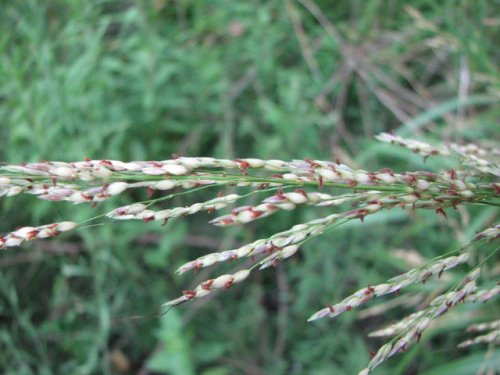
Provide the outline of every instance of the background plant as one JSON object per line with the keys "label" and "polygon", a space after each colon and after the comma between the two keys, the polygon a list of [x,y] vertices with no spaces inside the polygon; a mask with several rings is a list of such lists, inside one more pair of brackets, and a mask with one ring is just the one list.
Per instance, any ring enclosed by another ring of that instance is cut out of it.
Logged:
{"label": "background plant", "polygon": [[[82,160],[84,156],[126,160],[162,159],[171,154],[237,157],[334,159],[335,154],[348,164],[374,170],[390,165],[395,171],[448,168],[447,160],[429,159],[426,163],[409,153],[374,142],[368,136],[391,128],[404,135],[425,130],[425,138],[458,140],[494,139],[498,85],[495,64],[493,3],[464,1],[439,4],[387,2],[265,2],[242,4],[191,2],[68,2],[4,2],[1,13],[1,77],[2,159],[11,163],[42,160]],[[108,373],[116,370],[124,352],[131,372],[147,366],[160,372],[195,373],[209,372],[285,373],[352,373],[360,368],[358,361],[377,345],[362,338],[376,325],[347,315],[333,324],[305,325],[303,318],[328,295],[333,302],[376,280],[384,280],[411,267],[387,255],[389,249],[403,248],[415,249],[427,259],[457,248],[478,230],[494,222],[496,210],[473,208],[450,214],[449,221],[439,221],[433,213],[410,216],[392,210],[361,228],[354,222],[335,232],[333,250],[331,237],[310,242],[316,252],[266,274],[207,303],[201,302],[181,317],[174,310],[159,324],[157,319],[130,320],[132,315],[151,314],[166,296],[175,296],[187,283],[170,272],[173,266],[215,249],[222,249],[281,231],[296,223],[313,219],[306,209],[282,214],[279,221],[257,221],[250,231],[231,230],[220,244],[221,232],[207,227],[203,216],[170,223],[167,227],[124,223],[81,231],[72,240],[54,248],[54,242],[40,242],[18,253],[2,253],[2,364],[4,373]],[[468,370],[464,362],[452,361],[465,353],[454,350],[457,333],[431,338],[448,327],[438,327],[401,362],[389,362],[390,372]],[[78,221],[96,214],[91,208],[49,204],[18,197],[3,201],[2,234],[27,223],[41,224],[71,217]],[[475,368],[485,358],[478,347],[464,361]],[[112,202],[98,205],[99,212],[106,212],[127,200],[118,197]],[[384,313],[388,319],[409,311],[401,306]],[[201,330],[209,322],[219,334],[215,335]],[[462,314],[457,325],[467,327],[469,315]],[[315,19],[314,3],[326,18]],[[445,357],[447,369],[438,369]]]}

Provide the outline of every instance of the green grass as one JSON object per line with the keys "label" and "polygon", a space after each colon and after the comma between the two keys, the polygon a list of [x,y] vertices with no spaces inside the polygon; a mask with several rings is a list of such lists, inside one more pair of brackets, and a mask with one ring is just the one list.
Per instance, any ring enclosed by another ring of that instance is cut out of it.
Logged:
{"label": "green grass", "polygon": [[[446,161],[423,161],[407,152],[374,142],[372,135],[384,130],[434,140],[480,140],[498,137],[498,18],[493,18],[499,1],[304,1],[81,1],[4,1],[0,6],[0,160],[11,163],[41,160],[79,160],[88,157],[131,160],[170,158],[171,154],[295,159],[336,157],[367,169],[391,166],[396,170],[447,167]],[[124,353],[129,367],[123,373],[136,373],[144,367],[160,374],[351,374],[361,369],[369,351],[382,343],[364,338],[371,329],[409,311],[402,306],[374,318],[357,320],[354,313],[337,320],[306,324],[305,319],[320,306],[339,299],[361,286],[384,280],[404,270],[387,253],[394,248],[414,249],[429,258],[454,248],[495,219],[496,211],[472,210],[452,213],[447,223],[423,213],[408,217],[397,211],[378,216],[370,223],[347,226],[309,243],[300,256],[275,269],[252,276],[249,281],[212,299],[177,308],[162,318],[156,317],[159,306],[195,281],[172,273],[179,265],[193,257],[267,235],[312,218],[311,210],[280,214],[280,220],[264,220],[248,228],[229,230],[209,228],[206,215],[191,217],[166,225],[121,223],[82,230],[73,236],[0,253],[0,372],[7,374],[119,374],[118,353]],[[136,194],[91,208],[17,197],[0,200],[2,233],[24,224],[87,218],[140,196]],[[431,334],[409,360],[393,359],[375,373],[439,373],[441,366],[480,363],[479,347],[462,360],[452,341]],[[325,19],[314,18],[316,6]],[[202,194],[206,199],[216,193],[209,191]]]}

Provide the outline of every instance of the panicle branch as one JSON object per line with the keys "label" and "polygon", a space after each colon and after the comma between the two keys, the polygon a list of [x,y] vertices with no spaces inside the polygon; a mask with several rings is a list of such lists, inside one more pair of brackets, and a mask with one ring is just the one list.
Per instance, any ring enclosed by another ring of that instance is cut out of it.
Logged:
{"label": "panicle branch", "polygon": [[228,274],[222,275],[214,279],[210,279],[205,281],[201,283],[193,290],[187,290],[183,291],[183,295],[176,299],[166,302],[161,306],[174,306],[190,300],[200,298],[205,296],[216,290],[221,289],[229,289],[233,284],[238,283],[244,280],[249,276],[251,271],[247,269],[241,270],[231,275]]}
{"label": "panicle branch", "polygon": [[486,334],[480,335],[477,336],[471,339],[466,340],[462,342],[457,346],[460,348],[464,348],[470,346],[479,344],[484,343],[489,343],[500,344],[500,329],[496,328],[498,329],[494,329]]}
{"label": "panicle branch", "polygon": [[442,259],[438,259],[422,267],[413,270],[389,280],[385,283],[364,288],[359,290],[339,303],[334,305],[330,305],[312,315],[307,321],[311,321],[326,317],[332,318],[361,305],[373,298],[392,293],[398,293],[404,288],[411,285],[425,281],[434,274],[440,276],[443,272],[466,262],[470,256],[468,253],[463,253],[458,256],[453,256]]}
{"label": "panicle branch", "polygon": [[55,223],[34,227],[22,227],[1,237],[0,235],[0,249],[4,249],[8,247],[15,247],[20,246],[23,242],[38,239],[43,239],[56,236],[63,232],[69,231],[73,229],[77,226],[77,223],[69,221],[65,221],[63,222]]}
{"label": "panicle branch", "polygon": [[382,133],[375,137],[380,141],[399,145],[406,148],[415,153],[422,155],[425,159],[431,156],[437,155],[442,156],[454,156],[460,159],[464,164],[473,168],[482,173],[490,174],[499,177],[500,175],[500,168],[497,161],[492,160],[497,159],[500,154],[500,149],[494,148],[488,150],[480,147],[474,144],[461,145],[453,143],[449,145],[434,146],[417,140],[408,139],[395,135],[387,133]]}
{"label": "panicle branch", "polygon": [[408,324],[396,338],[381,347],[375,354],[367,367],[358,374],[365,375],[369,374],[378,366],[389,358],[399,352],[405,351],[413,343],[419,341],[423,332],[427,329],[434,319],[443,314],[460,302],[461,302],[476,289],[476,280],[480,273],[480,269],[476,268],[464,278],[456,288],[444,294],[437,297],[431,302],[429,307],[424,310],[422,314],[405,322]]}
{"label": "panicle branch", "polygon": [[495,320],[490,322],[472,325],[467,328],[467,332],[480,332],[489,330],[498,329],[500,328],[500,318],[499,320]]}

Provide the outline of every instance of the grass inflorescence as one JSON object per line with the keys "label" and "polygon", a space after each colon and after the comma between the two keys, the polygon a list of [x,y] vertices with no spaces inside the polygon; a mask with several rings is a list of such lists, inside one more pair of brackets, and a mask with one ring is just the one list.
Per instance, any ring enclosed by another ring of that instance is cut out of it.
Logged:
{"label": "grass inflorescence", "polygon": [[[382,133],[378,139],[405,147],[425,157],[434,156],[454,157],[461,163],[459,168],[436,173],[421,171],[397,173],[387,168],[377,171],[354,169],[342,163],[307,159],[288,162],[282,160],[197,158],[176,156],[170,160],[125,162],[113,160],[86,160],[82,162],[44,162],[1,166],[0,171],[0,195],[7,196],[30,194],[47,201],[66,201],[76,204],[88,203],[94,205],[132,189],[144,189],[151,197],[155,192],[178,191],[161,197],[118,207],[104,215],[113,220],[161,221],[164,225],[170,220],[204,211],[214,213],[258,193],[270,194],[257,205],[236,206],[229,213],[210,220],[211,224],[224,227],[245,224],[303,206],[330,208],[331,213],[236,248],[208,254],[188,262],[178,268],[179,273],[210,267],[217,263],[234,261],[249,257],[253,263],[240,270],[203,281],[193,288],[184,290],[181,296],[162,304],[165,309],[206,296],[215,291],[229,288],[247,279],[253,271],[275,266],[310,246],[306,242],[350,221],[363,220],[368,216],[396,208],[410,211],[430,210],[447,219],[446,210],[466,205],[500,205],[500,184],[497,180],[500,170],[496,162],[499,150],[455,145],[434,147],[426,143]],[[374,298],[401,291],[413,284],[424,283],[432,276],[441,277],[444,272],[463,264],[474,268],[455,287],[433,298],[426,307],[390,327],[374,332],[373,336],[396,336],[375,353],[368,366],[359,374],[367,374],[390,357],[418,341],[433,321],[460,303],[477,300],[480,293],[476,284],[484,264],[498,252],[498,247],[478,263],[473,252],[483,242],[493,242],[497,245],[500,238],[500,224],[479,232],[470,242],[451,254],[447,254],[380,284],[368,285],[336,304],[330,304],[313,314],[307,321],[312,321],[326,317],[332,318],[356,308]],[[25,241],[52,237],[102,219],[102,215],[79,223],[68,221],[33,227],[23,227],[0,237],[0,248],[18,247]],[[155,209],[160,202],[210,187],[217,188],[251,188],[246,194],[224,194],[222,190],[211,200],[167,209]],[[497,340],[498,332],[492,325],[492,332],[464,342],[461,347]],[[494,289],[482,301],[495,297],[499,291]]]}

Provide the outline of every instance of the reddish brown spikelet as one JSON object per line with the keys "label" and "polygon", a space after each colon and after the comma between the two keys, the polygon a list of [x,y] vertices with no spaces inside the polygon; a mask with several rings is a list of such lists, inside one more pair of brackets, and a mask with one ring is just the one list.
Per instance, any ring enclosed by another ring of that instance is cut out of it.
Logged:
{"label": "reddish brown spikelet", "polygon": [[155,190],[155,189],[151,187],[148,187],[147,190],[147,194],[148,198],[152,198],[153,194],[154,196]]}
{"label": "reddish brown spikelet", "polygon": [[445,269],[445,267],[444,267],[439,271],[438,276],[438,278],[442,278],[441,277]]}
{"label": "reddish brown spikelet", "polygon": [[224,225],[229,225],[234,223],[234,220],[230,218],[225,219],[221,220],[221,224]]}
{"label": "reddish brown spikelet", "polygon": [[362,209],[357,210],[359,211],[358,215],[357,215],[359,218],[361,222],[365,222],[364,221],[365,216],[370,212],[366,211],[368,210]]}
{"label": "reddish brown spikelet", "polygon": [[415,184],[417,182],[417,178],[412,174],[408,174],[407,179],[408,183],[411,185]]}
{"label": "reddish brown spikelet", "polygon": [[487,236],[483,233],[481,233],[477,234],[474,238],[474,240],[479,240],[486,237]]}
{"label": "reddish brown spikelet", "polygon": [[381,171],[381,172],[386,173],[392,176],[394,176],[394,171],[393,173],[392,169],[388,168],[383,168]]}
{"label": "reddish brown spikelet", "polygon": [[307,198],[307,194],[305,190],[303,189],[302,189],[298,188],[300,189],[295,189],[294,191],[301,194],[305,197]]}
{"label": "reddish brown spikelet", "polygon": [[364,292],[365,295],[369,295],[373,293],[376,290],[373,287],[369,286],[368,286],[366,290]]}
{"label": "reddish brown spikelet", "polygon": [[245,174],[247,169],[250,167],[250,164],[247,162],[240,159],[237,159],[235,160],[238,165],[239,169],[240,169],[241,173]]}
{"label": "reddish brown spikelet", "polygon": [[100,193],[96,195],[96,198],[101,199],[105,199],[109,197],[108,195],[103,193]]}
{"label": "reddish brown spikelet", "polygon": [[319,164],[308,158],[304,158],[304,162],[305,161],[309,164],[310,164],[311,167],[315,168],[320,166]]}
{"label": "reddish brown spikelet", "polygon": [[434,173],[426,171],[421,171],[423,172],[419,172],[424,176],[425,176],[429,179],[433,180],[434,182],[437,178],[437,175]]}
{"label": "reddish brown spikelet", "polygon": [[371,182],[375,182],[379,181],[379,178],[377,178],[375,173],[371,172],[369,172],[368,175]]}
{"label": "reddish brown spikelet", "polygon": [[196,291],[192,290],[185,290],[182,292],[185,297],[189,299],[193,299],[196,295]]}
{"label": "reddish brown spikelet", "polygon": [[92,200],[92,196],[88,194],[84,193],[82,193],[81,196],[85,199],[89,201]]}
{"label": "reddish brown spikelet", "polygon": [[210,289],[212,285],[214,280],[212,279],[210,279],[202,283],[201,284],[201,288],[202,288],[206,290],[210,290]]}
{"label": "reddish brown spikelet", "polygon": [[127,213],[127,209],[125,208],[117,208],[115,211],[116,214],[120,216],[123,215],[125,215]]}
{"label": "reddish brown spikelet", "polygon": [[275,246],[271,244],[270,247],[268,244],[266,250],[266,251],[268,254],[272,254],[273,253],[275,249],[281,249],[277,247],[275,247]]}
{"label": "reddish brown spikelet", "polygon": [[39,232],[39,230],[35,229],[33,230],[28,233],[27,232],[26,238],[27,240],[31,240],[35,238]]}
{"label": "reddish brown spikelet", "polygon": [[417,331],[415,334],[416,338],[416,342],[419,343],[421,339],[422,335],[422,333]]}
{"label": "reddish brown spikelet", "polygon": [[103,160],[99,162],[99,164],[105,167],[113,167],[113,165],[111,161],[107,160]]}
{"label": "reddish brown spikelet", "polygon": [[326,306],[332,314],[336,311],[335,310],[332,305],[328,304]]}
{"label": "reddish brown spikelet", "polygon": [[276,246],[275,244],[271,242],[270,247],[271,245],[270,250],[275,250],[280,251],[284,249],[281,247]]}
{"label": "reddish brown spikelet", "polygon": [[448,217],[446,213],[442,207],[438,207],[435,212],[437,213],[435,214],[441,214],[444,218],[448,219]]}
{"label": "reddish brown spikelet", "polygon": [[286,196],[285,196],[283,191],[280,186],[280,188],[277,193],[274,197],[276,197],[278,199],[283,201],[286,200]]}
{"label": "reddish brown spikelet", "polygon": [[198,264],[196,264],[193,269],[194,273],[198,273],[202,268],[202,264],[200,263]]}
{"label": "reddish brown spikelet", "polygon": [[250,210],[249,210],[252,217],[252,218],[256,218],[260,217],[263,213],[259,211],[257,211],[251,208]]}

